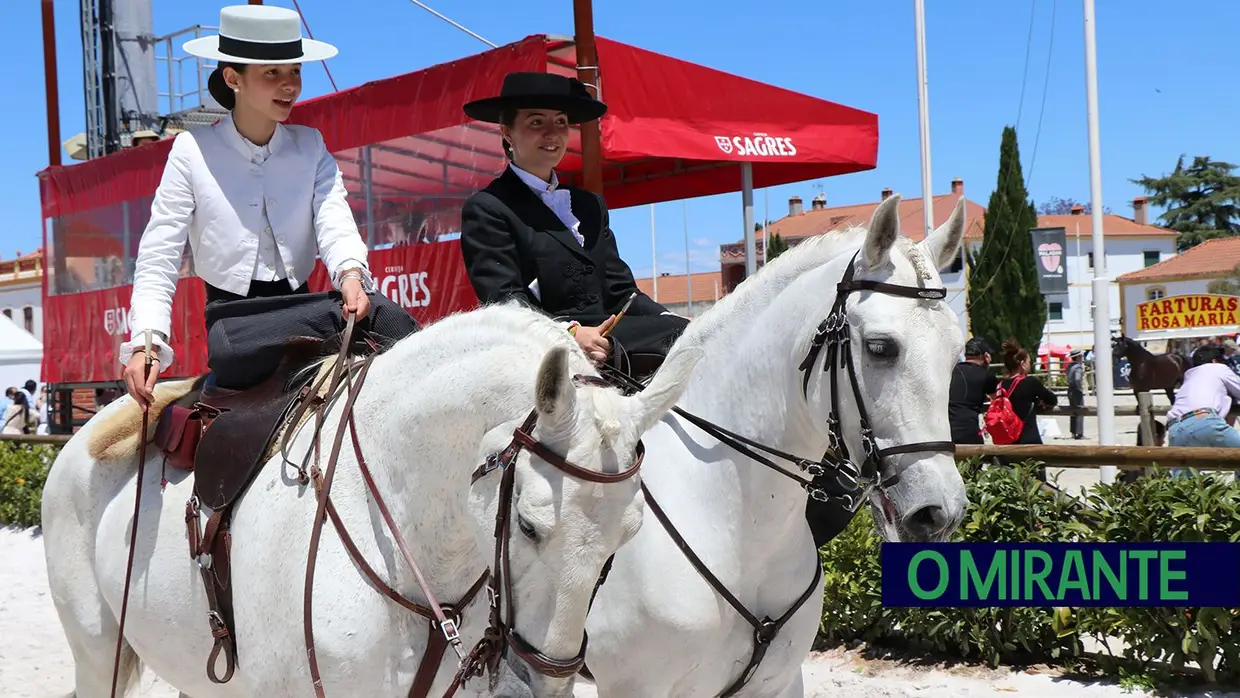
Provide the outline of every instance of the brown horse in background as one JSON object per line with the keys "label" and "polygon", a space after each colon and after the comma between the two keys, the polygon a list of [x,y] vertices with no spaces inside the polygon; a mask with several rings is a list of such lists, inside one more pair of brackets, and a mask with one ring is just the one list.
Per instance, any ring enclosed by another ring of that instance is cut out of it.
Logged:
{"label": "brown horse in background", "polygon": [[1176,353],[1160,354],[1153,354],[1131,338],[1121,335],[1114,338],[1112,342],[1112,353],[1117,358],[1126,357],[1131,367],[1129,382],[1135,393],[1163,390],[1173,405],[1175,400],[1174,389],[1180,386],[1189,363],[1186,358]]}

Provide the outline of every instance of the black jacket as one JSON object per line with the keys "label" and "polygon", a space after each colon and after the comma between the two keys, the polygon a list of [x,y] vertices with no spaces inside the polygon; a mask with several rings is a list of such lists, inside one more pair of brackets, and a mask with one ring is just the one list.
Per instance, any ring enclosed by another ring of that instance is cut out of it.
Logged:
{"label": "black jacket", "polygon": [[[618,311],[637,286],[629,266],[620,257],[603,198],[587,190],[560,184],[571,193],[572,214],[579,220],[584,248],[557,216],[509,167],[503,174],[466,201],[462,210],[462,233],[460,243],[467,273],[481,303],[500,302],[515,298],[554,317],[572,318],[589,325],[597,324]],[[667,309],[639,291],[627,315],[659,315]],[[541,299],[535,298],[527,287],[538,279]]]}

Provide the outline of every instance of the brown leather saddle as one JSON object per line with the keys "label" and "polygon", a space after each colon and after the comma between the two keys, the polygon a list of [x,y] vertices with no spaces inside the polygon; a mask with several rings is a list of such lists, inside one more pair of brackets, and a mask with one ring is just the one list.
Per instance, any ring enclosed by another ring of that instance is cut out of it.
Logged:
{"label": "brown leather saddle", "polygon": [[[306,370],[314,360],[335,353],[339,342],[309,337],[293,337],[286,342],[282,358],[276,369],[262,383],[238,391],[217,386],[210,375],[201,378],[186,396],[166,407],[158,418],[153,442],[166,457],[166,464],[194,473],[193,497],[187,502],[185,513],[190,555],[200,568],[210,609],[207,617],[215,641],[207,666],[208,677],[215,683],[228,683],[236,667],[236,654],[229,554],[231,545],[230,522],[232,509],[262,468],[279,432],[286,426],[295,427],[289,420],[298,404],[312,399],[314,371]],[[224,676],[217,675],[215,667],[221,652],[226,660]],[[204,527],[199,528],[203,508],[211,510]]]}

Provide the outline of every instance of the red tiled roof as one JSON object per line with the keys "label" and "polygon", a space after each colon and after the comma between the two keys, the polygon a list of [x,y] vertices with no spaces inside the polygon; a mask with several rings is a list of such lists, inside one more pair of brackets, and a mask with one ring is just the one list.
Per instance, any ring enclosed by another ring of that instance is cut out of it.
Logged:
{"label": "red tiled roof", "polygon": [[[1113,214],[1104,214],[1103,219],[1103,231],[1105,236],[1176,236],[1178,232],[1165,228],[1141,224],[1129,218]],[[1038,217],[1038,226],[1043,227],[1064,227],[1069,236],[1074,236],[1078,228],[1081,236],[1092,235],[1092,217],[1084,214],[1068,214],[1066,215],[1046,215]]]}
{"label": "red tiled roof", "polygon": [[[777,234],[786,239],[791,240],[818,235],[829,231],[842,229],[854,225],[862,226],[868,224],[874,211],[882,201],[867,203],[806,210],[799,214],[787,216],[770,224],[769,235]],[[923,198],[903,199],[900,206],[901,233],[915,240],[922,239],[924,232]],[[967,229],[965,237],[980,238],[982,234],[982,225],[985,209],[971,201],[966,202]],[[959,198],[957,194],[948,194],[933,197],[934,220],[936,226],[946,222]]]}
{"label": "red tiled roof", "polygon": [[[855,225],[862,226],[868,224],[874,211],[881,201],[867,203],[805,210],[801,213],[787,216],[772,223],[768,231],[770,235],[778,234],[790,242]],[[1176,236],[1175,231],[1159,227],[1139,224],[1131,219],[1112,214],[1103,216],[1104,233],[1109,236]],[[902,199],[900,207],[901,234],[914,240],[921,240],[924,236],[923,198]],[[1038,217],[1038,227],[1063,227],[1073,236],[1079,225],[1082,235],[1092,234],[1092,222],[1088,215],[1047,215]],[[979,240],[983,237],[986,208],[966,198],[966,240]],[[950,215],[961,194],[953,193],[933,196],[933,225],[942,225]],[[722,258],[731,260],[743,258],[743,248],[738,242],[722,246]],[[757,247],[761,249],[761,235],[759,231]]]}
{"label": "red tiled roof", "polygon": [[1225,275],[1240,266],[1240,237],[1228,237],[1208,240],[1168,259],[1144,268],[1118,276],[1116,281],[1133,282],[1144,282],[1176,277],[1200,277],[1207,278]]}
{"label": "red tiled roof", "polygon": [[[662,305],[688,303],[689,275],[663,275],[658,278],[658,300]],[[692,299],[696,302],[716,301],[717,295],[721,296],[725,293],[720,272],[692,273]],[[649,278],[636,279],[638,288],[647,295],[654,299],[653,279]]]}

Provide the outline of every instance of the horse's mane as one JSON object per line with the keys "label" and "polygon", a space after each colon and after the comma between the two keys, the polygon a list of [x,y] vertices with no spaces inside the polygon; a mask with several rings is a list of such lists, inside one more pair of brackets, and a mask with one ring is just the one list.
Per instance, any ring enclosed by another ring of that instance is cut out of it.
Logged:
{"label": "horse's mane", "polygon": [[[476,350],[488,350],[503,346],[528,346],[545,353],[558,346],[585,357],[584,353],[562,323],[516,300],[485,305],[473,310],[454,312],[399,340],[383,350],[383,354],[396,354],[416,344],[436,338],[445,333],[457,335],[450,340],[460,348],[461,356]],[[317,375],[338,358],[335,354],[321,358],[301,370],[301,374],[310,373]],[[350,356],[350,362],[358,358]]]}
{"label": "horse's mane", "polygon": [[[755,274],[689,324],[682,338],[684,342],[698,345],[719,333],[723,327],[731,327],[734,313],[764,310],[773,299],[790,284],[806,272],[814,270],[838,257],[855,252],[864,241],[869,228],[859,225],[852,225],[846,228],[807,238],[757,270]],[[931,266],[911,239],[901,235],[893,248],[901,251],[922,279],[933,279]]]}

